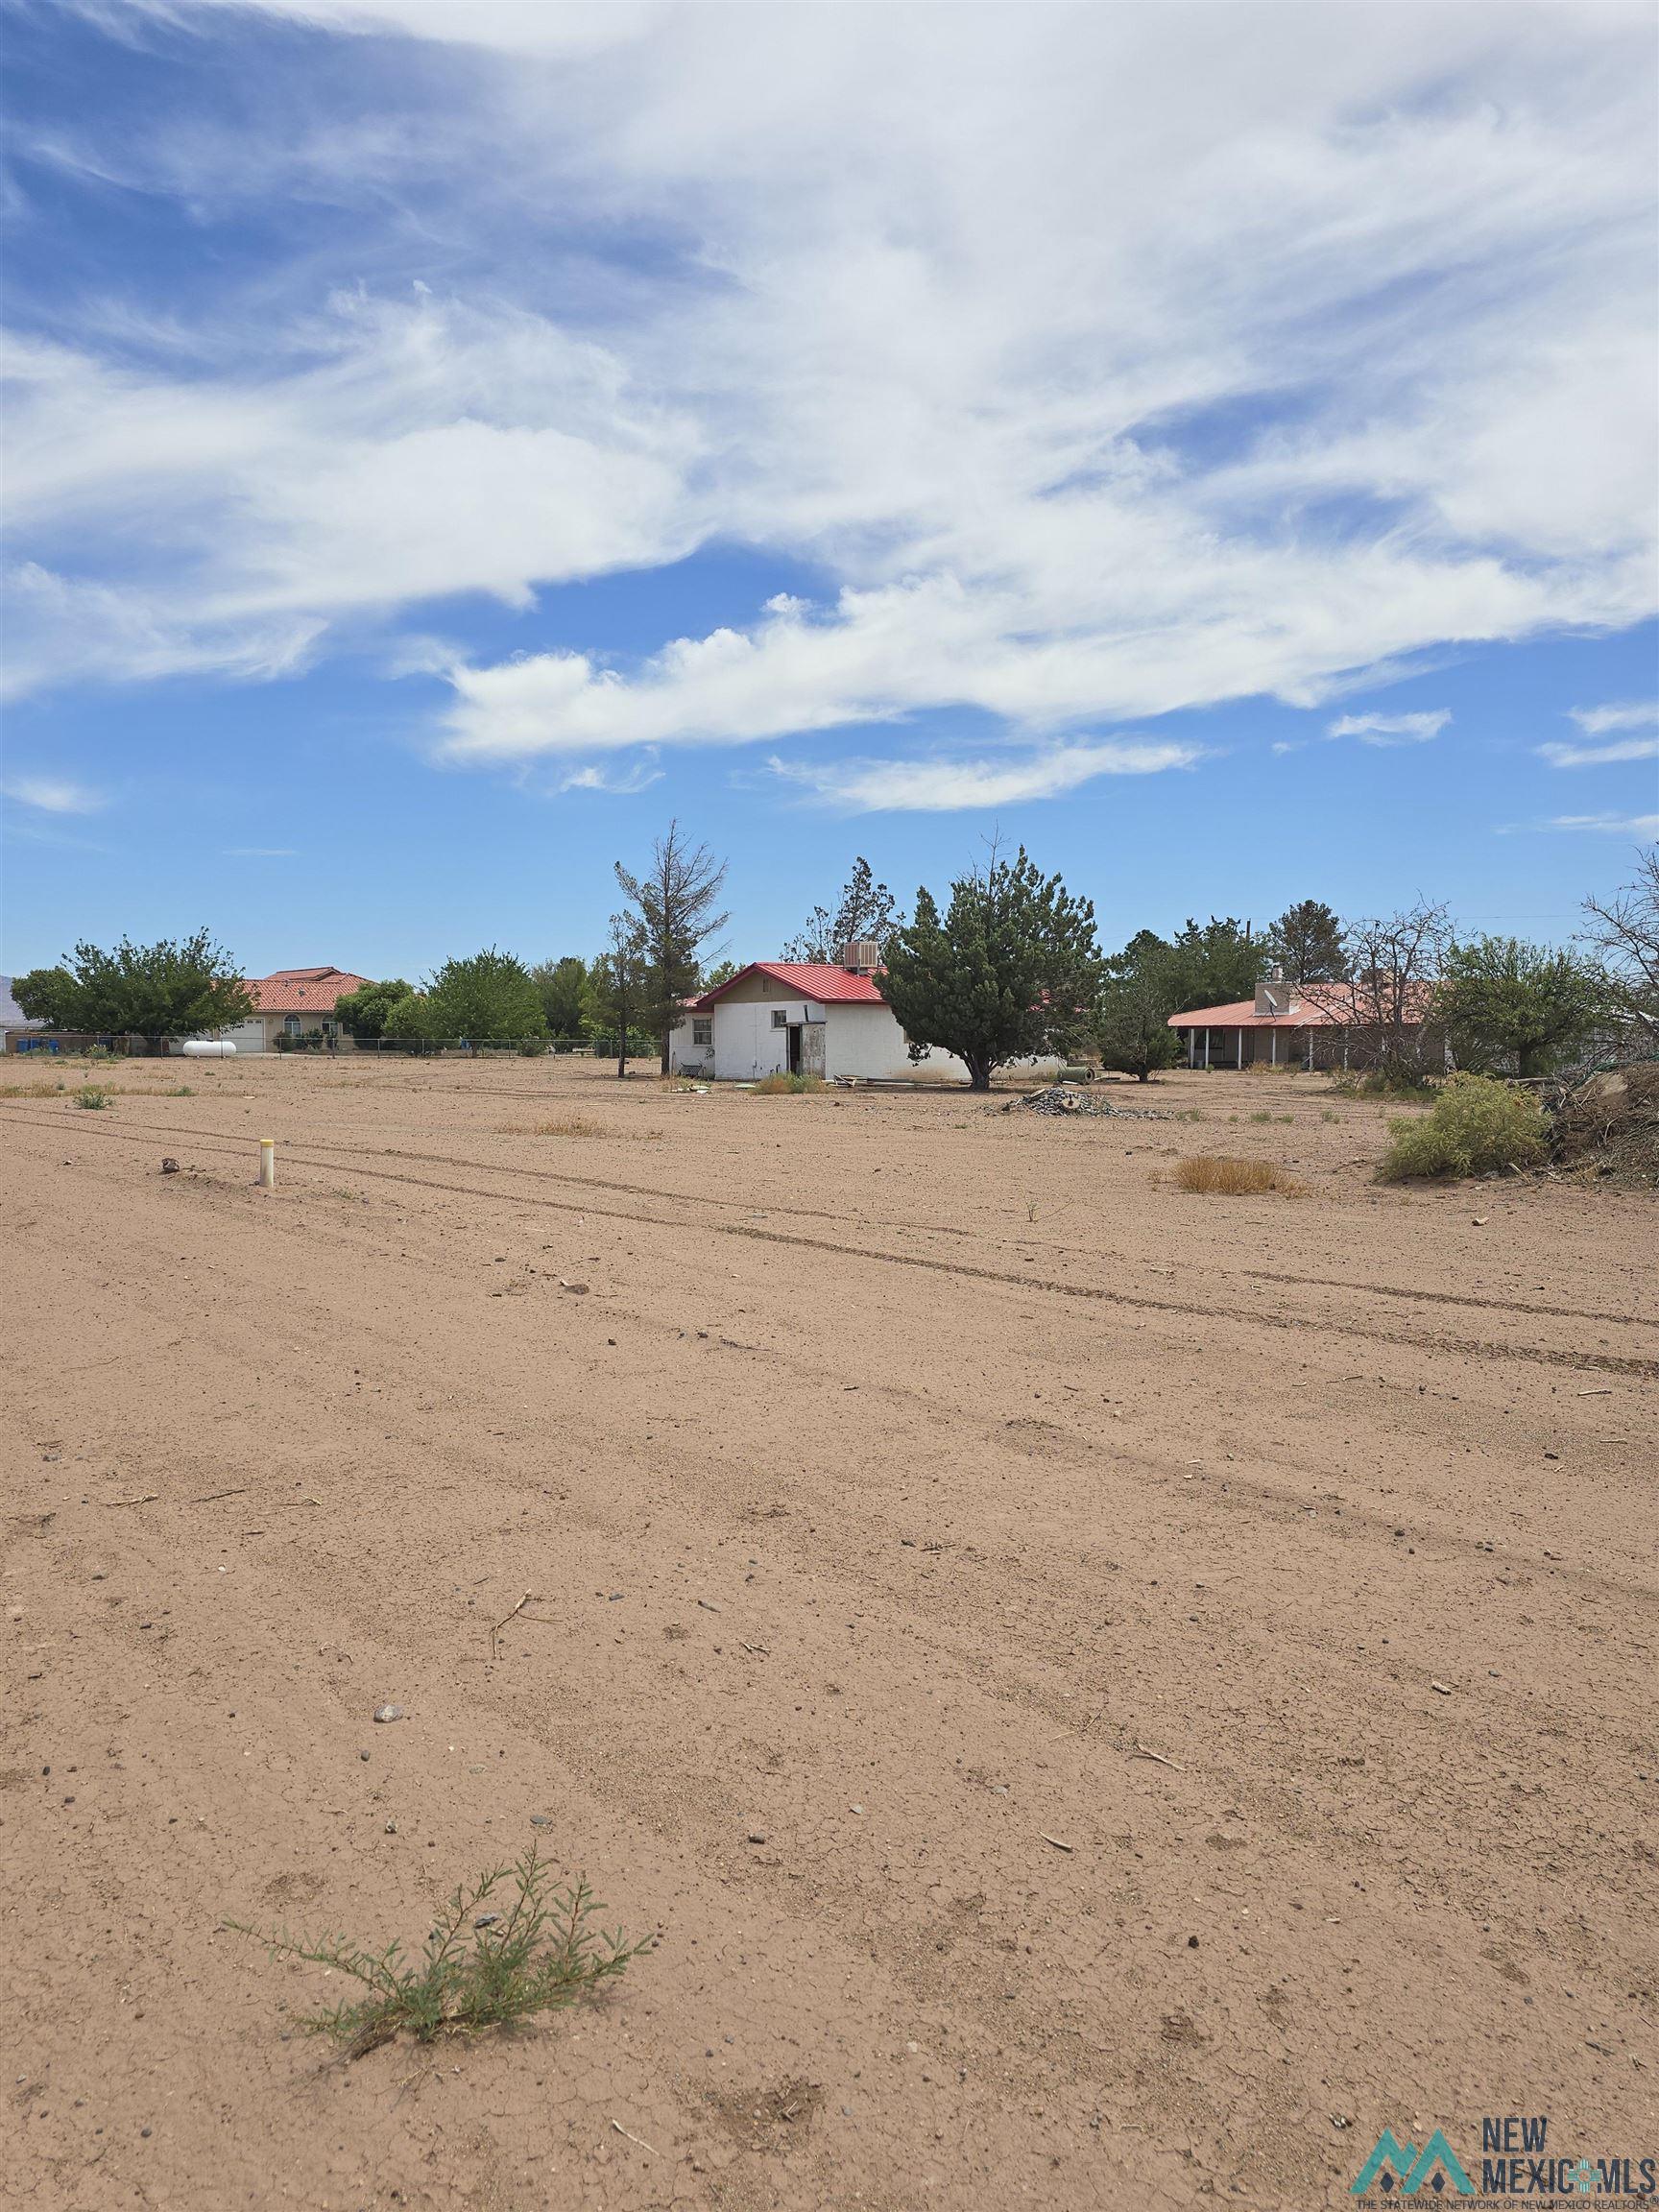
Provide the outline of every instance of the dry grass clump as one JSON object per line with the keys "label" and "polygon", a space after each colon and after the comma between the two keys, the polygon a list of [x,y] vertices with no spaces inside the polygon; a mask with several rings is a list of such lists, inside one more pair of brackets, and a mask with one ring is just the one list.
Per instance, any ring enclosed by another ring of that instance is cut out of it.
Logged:
{"label": "dry grass clump", "polygon": [[[554,1887],[550,1870],[532,1849],[512,1866],[498,1866],[451,1893],[415,1961],[397,1941],[371,1951],[337,1934],[306,1938],[279,1931],[263,1938],[273,1960],[293,1959],[344,1975],[363,1986],[365,1996],[298,2019],[302,2031],[330,2037],[354,2058],[409,2031],[419,2041],[509,2025],[540,2012],[567,2007],[621,1973],[654,1939],[625,1944],[621,1929],[609,1933],[593,1926],[599,1909],[585,1880]],[[478,1911],[507,1884],[515,1893],[497,1910]],[[233,1920],[228,1926],[256,1938],[261,1932]]]}
{"label": "dry grass clump", "polygon": [[826,1087],[822,1078],[815,1075],[774,1072],[757,1081],[752,1088],[752,1095],[777,1095],[811,1094],[822,1092]]}
{"label": "dry grass clump", "polygon": [[60,1080],[48,1080],[42,1079],[30,1082],[0,1085],[0,1096],[28,1098],[56,1096],[63,1093],[67,1086]]}
{"label": "dry grass clump", "polygon": [[1244,1195],[1296,1192],[1302,1186],[1272,1163],[1227,1156],[1196,1156],[1180,1159],[1172,1173],[1179,1189],[1195,1193]]}
{"label": "dry grass clump", "polygon": [[513,1126],[498,1133],[508,1135],[530,1135],[545,1137],[592,1138],[616,1134],[599,1120],[576,1112],[566,1112],[534,1124]]}

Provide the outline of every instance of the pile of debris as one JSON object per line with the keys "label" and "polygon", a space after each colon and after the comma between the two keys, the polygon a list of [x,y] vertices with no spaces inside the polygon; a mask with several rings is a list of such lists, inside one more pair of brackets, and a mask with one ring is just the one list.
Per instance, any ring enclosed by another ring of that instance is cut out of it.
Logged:
{"label": "pile of debris", "polygon": [[1100,1118],[1116,1118],[1171,1121],[1181,1118],[1178,1110],[1116,1106],[1102,1097],[1067,1083],[1059,1083],[1007,1101],[1001,1109],[1005,1113],[1016,1111],[1047,1115],[1078,1115]]}
{"label": "pile of debris", "polygon": [[1550,1137],[1551,1155],[1557,1167],[1648,1187],[1659,1185],[1659,1061],[1643,1061],[1595,1072],[1551,1103]]}

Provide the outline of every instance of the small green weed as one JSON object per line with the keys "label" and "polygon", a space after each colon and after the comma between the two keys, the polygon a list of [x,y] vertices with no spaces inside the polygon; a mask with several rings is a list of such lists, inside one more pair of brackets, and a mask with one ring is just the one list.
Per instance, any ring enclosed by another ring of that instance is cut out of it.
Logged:
{"label": "small green weed", "polygon": [[84,1085],[74,1095],[76,1105],[81,1109],[99,1111],[108,1107],[111,1094],[108,1089],[94,1085]]}
{"label": "small green weed", "polygon": [[[555,1887],[552,1872],[533,1847],[516,1863],[481,1873],[471,1887],[458,1886],[447,1899],[417,1960],[410,1960],[397,1940],[378,1951],[366,1950],[341,1934],[306,1938],[279,1931],[271,1936],[236,1920],[226,1925],[265,1943],[272,1960],[293,1959],[342,1973],[364,1986],[367,1995],[299,2018],[302,2032],[328,2036],[354,2058],[407,2032],[426,2043],[444,2034],[480,2032],[571,2005],[622,1972],[655,1938],[625,1944],[621,1930],[607,1933],[592,1926],[599,1909],[585,1879]],[[510,1884],[514,1894],[499,1911],[478,1910]]]}
{"label": "small green weed", "polygon": [[166,1094],[175,1097],[187,1097],[195,1094],[192,1087],[185,1084],[180,1084],[169,1091]]}

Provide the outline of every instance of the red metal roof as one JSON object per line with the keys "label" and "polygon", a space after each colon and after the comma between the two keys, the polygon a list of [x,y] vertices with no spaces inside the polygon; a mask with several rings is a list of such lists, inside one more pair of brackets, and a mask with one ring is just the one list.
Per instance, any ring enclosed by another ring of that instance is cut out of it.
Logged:
{"label": "red metal roof", "polygon": [[338,999],[366,986],[372,979],[328,966],[277,971],[266,977],[248,981],[257,1014],[319,1012],[331,1013]]}
{"label": "red metal roof", "polygon": [[749,964],[733,976],[691,1002],[696,1011],[706,1011],[748,978],[758,974],[781,983],[787,992],[817,1002],[885,1004],[874,978],[830,965],[761,961]]}
{"label": "red metal roof", "polygon": [[[1254,998],[1174,1014],[1166,1019],[1169,1027],[1304,1028],[1322,1025],[1361,1025],[1374,1019],[1391,996],[1393,986],[1385,982],[1376,996],[1367,984],[1356,1009],[1356,986],[1325,983],[1304,987],[1312,995],[1300,999],[1293,1012],[1276,1017],[1257,1013]],[[1403,987],[1404,1011],[1417,1019],[1427,1014],[1433,988],[1427,983],[1408,982]]]}
{"label": "red metal roof", "polygon": [[1283,1027],[1290,1029],[1328,1024],[1335,1019],[1328,1010],[1310,1001],[1301,1002],[1294,1013],[1277,1016],[1258,1014],[1253,998],[1177,1014],[1167,1017],[1166,1025],[1173,1027]]}

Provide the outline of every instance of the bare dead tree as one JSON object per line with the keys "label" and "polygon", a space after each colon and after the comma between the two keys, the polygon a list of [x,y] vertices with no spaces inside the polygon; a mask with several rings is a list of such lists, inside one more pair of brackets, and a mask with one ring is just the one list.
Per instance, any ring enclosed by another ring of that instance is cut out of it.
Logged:
{"label": "bare dead tree", "polygon": [[1303,997],[1348,1030],[1348,1064],[1392,1082],[1414,1082],[1444,1066],[1444,1046],[1436,1011],[1436,994],[1453,930],[1447,906],[1419,899],[1412,906],[1387,917],[1367,918],[1347,924],[1342,934],[1348,978],[1305,982]]}
{"label": "bare dead tree", "polygon": [[707,939],[725,926],[729,914],[715,909],[728,868],[703,845],[692,846],[675,820],[654,843],[650,869],[638,878],[615,862],[616,880],[636,910],[648,969],[646,994],[640,1017],[660,1038],[661,1073],[669,1073],[671,1034],[685,1000],[697,993],[700,982],[700,950]]}
{"label": "bare dead tree", "polygon": [[1582,906],[1591,926],[1585,934],[1603,962],[1618,1008],[1637,1022],[1650,1039],[1659,1037],[1659,847],[1650,847],[1638,854],[1636,879],[1603,902],[1588,897]]}

